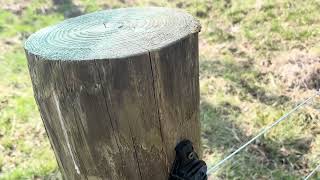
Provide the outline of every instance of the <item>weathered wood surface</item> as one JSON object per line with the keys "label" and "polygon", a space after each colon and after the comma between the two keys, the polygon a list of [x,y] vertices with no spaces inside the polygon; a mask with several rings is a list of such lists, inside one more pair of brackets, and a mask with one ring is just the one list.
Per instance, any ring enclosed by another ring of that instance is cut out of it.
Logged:
{"label": "weathered wood surface", "polygon": [[200,27],[197,21],[187,14],[176,10],[165,8],[129,8],[97,12],[67,20],[57,25],[43,29],[29,37],[25,44],[25,48],[36,101],[59,166],[65,179],[101,179],[120,180],[124,179],[133,180],[162,180],[167,179],[174,157],[174,147],[181,140],[185,138],[191,139],[195,144],[195,148],[199,151],[200,144],[198,58],[198,34]]}

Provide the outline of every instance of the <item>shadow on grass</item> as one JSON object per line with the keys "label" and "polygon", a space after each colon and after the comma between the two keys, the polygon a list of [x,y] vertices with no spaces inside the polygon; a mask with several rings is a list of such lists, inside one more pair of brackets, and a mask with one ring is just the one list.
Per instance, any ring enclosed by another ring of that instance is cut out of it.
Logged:
{"label": "shadow on grass", "polygon": [[[262,137],[250,145],[233,158],[214,174],[214,179],[295,179],[300,178],[306,175],[308,168],[308,161],[304,158],[303,154],[307,154],[310,149],[312,139],[287,139],[284,143],[280,143],[272,139]],[[246,130],[240,127],[234,120],[238,117],[241,112],[240,108],[227,102],[216,105],[213,105],[203,100],[201,106],[202,139],[206,156],[214,156],[219,154],[225,157],[234,151],[247,141],[254,136],[247,136]],[[214,162],[207,162],[209,166],[215,165],[218,161]]]}
{"label": "shadow on grass", "polygon": [[217,77],[221,77],[226,80],[232,82],[236,93],[237,91],[242,99],[247,99],[249,94],[251,98],[258,100],[258,101],[267,105],[275,104],[281,104],[289,101],[291,99],[288,97],[283,95],[279,95],[273,94],[265,90],[261,85],[261,84],[265,85],[268,80],[265,79],[266,74],[261,73],[253,67],[253,62],[250,60],[238,62],[225,62],[217,60],[211,61],[213,60],[202,60],[200,65],[200,69],[203,74],[213,75]]}
{"label": "shadow on grass", "polygon": [[72,0],[52,0],[53,4],[56,8],[57,12],[61,13],[63,14],[65,18],[69,18],[79,16],[83,14],[84,13],[79,6],[75,5]]}

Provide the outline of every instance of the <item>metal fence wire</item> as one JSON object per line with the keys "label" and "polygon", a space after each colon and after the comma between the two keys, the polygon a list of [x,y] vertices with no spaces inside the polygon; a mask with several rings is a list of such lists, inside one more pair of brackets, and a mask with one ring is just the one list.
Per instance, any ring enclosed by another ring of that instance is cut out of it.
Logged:
{"label": "metal fence wire", "polygon": [[[315,97],[320,95],[320,91],[317,91],[317,92],[296,106],[288,112],[272,123],[268,125],[259,132],[258,134],[242,145],[237,149],[220,161],[214,165],[208,168],[207,173],[207,175],[210,175],[214,173],[218,170],[226,163],[230,160],[241,151],[260,137],[265,134],[277,125],[288,118],[290,115],[302,108],[314,99]],[[320,163],[316,168],[311,171],[307,176],[302,179],[306,180],[313,176],[320,168]]]}

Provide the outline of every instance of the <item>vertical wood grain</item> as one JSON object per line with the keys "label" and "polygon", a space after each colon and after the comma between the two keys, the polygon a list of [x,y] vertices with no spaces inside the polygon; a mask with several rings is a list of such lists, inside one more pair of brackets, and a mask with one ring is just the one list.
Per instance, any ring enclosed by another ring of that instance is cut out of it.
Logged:
{"label": "vertical wood grain", "polygon": [[45,59],[26,51],[36,101],[49,138],[61,171],[65,179],[90,179],[125,180],[162,180],[167,179],[174,157],[174,147],[181,140],[186,138],[193,141],[198,152],[200,148],[199,103],[198,33],[188,35],[182,39],[162,48],[126,58],[73,61],[55,60]]}

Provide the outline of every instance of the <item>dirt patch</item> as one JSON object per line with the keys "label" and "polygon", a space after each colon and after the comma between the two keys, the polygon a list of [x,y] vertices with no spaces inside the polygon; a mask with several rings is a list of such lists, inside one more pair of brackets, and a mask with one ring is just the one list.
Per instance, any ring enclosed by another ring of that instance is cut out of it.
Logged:
{"label": "dirt patch", "polygon": [[0,2],[2,5],[2,9],[9,11],[17,15],[21,15],[23,10],[25,10],[31,2],[31,0],[26,0],[22,1],[16,0],[14,1],[0,0]]}
{"label": "dirt patch", "polygon": [[284,53],[279,56],[273,61],[271,66],[269,67],[269,71],[272,71],[280,80],[282,84],[288,89],[301,89],[305,90],[310,89],[320,89],[320,57],[307,52],[294,50],[288,53]]}

